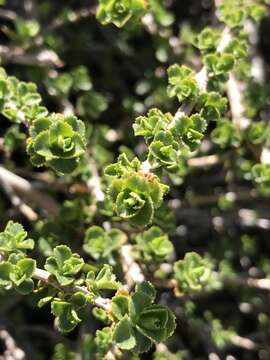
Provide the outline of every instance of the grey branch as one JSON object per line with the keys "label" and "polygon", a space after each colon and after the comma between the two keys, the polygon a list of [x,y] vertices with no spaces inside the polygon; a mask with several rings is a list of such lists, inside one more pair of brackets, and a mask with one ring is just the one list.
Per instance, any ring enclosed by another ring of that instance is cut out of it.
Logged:
{"label": "grey branch", "polygon": [[[58,289],[63,291],[72,293],[81,292],[85,294],[86,295],[90,295],[90,293],[86,287],[84,286],[79,286],[75,285],[71,286],[62,286],[51,278],[51,274],[48,272],[42,269],[36,268],[33,275],[33,278],[37,280],[41,281]],[[94,299],[94,303],[97,307],[101,308],[106,311],[110,311],[110,299],[99,297],[98,297]]]}
{"label": "grey branch", "polygon": [[23,360],[26,358],[23,350],[19,348],[14,339],[8,331],[4,329],[0,330],[0,338],[4,343],[6,348],[3,355],[4,356],[0,356],[0,360]]}
{"label": "grey branch", "polygon": [[24,198],[26,202],[32,203],[48,212],[52,216],[57,216],[60,210],[59,206],[52,197],[35,189],[31,183],[25,179],[13,173],[2,166],[0,166],[0,183],[3,187],[3,188],[8,186],[11,190],[19,196]]}
{"label": "grey branch", "polygon": [[227,93],[230,105],[231,113],[232,117],[232,121],[236,127],[240,130],[244,130],[246,129],[250,126],[251,120],[246,117],[245,114],[245,109],[243,103],[242,94],[243,92],[242,85],[236,78],[233,73],[230,73],[229,80],[227,84]]}
{"label": "grey branch", "polygon": [[62,67],[64,64],[57,54],[52,50],[44,49],[36,53],[27,53],[22,49],[18,47],[12,47],[0,45],[0,53],[1,63],[4,64],[9,63],[27,65],[45,66],[52,67]]}
{"label": "grey branch", "polygon": [[144,276],[140,267],[136,262],[132,254],[132,245],[128,244],[123,246],[122,246],[120,250],[123,269],[128,289],[131,289],[136,283],[140,283],[144,281]]}

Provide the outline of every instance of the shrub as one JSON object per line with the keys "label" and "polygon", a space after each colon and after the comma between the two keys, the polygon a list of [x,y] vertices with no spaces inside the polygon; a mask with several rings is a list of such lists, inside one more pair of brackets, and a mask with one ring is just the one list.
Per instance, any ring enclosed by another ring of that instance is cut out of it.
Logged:
{"label": "shrub", "polygon": [[255,30],[269,7],[269,0],[235,0],[191,2],[152,0],[99,0],[97,5],[87,0],[84,7],[72,0],[61,3],[28,1],[22,7],[11,0],[4,0],[0,2],[4,44],[0,50],[0,112],[2,126],[0,132],[1,233],[0,238],[0,323],[5,358],[62,359],[198,359],[215,358],[268,359],[270,355],[267,333],[269,327],[268,300],[270,267],[268,258],[270,159],[268,123],[270,96],[267,80],[256,75],[258,58],[254,41]]}

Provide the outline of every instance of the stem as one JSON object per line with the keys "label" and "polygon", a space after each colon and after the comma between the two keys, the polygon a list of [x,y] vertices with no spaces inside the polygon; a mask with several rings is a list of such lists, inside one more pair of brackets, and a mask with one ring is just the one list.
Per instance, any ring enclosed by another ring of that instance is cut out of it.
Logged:
{"label": "stem", "polygon": [[98,203],[99,202],[104,202],[105,198],[105,195],[102,189],[101,185],[101,181],[96,164],[94,160],[92,159],[90,162],[91,167],[92,175],[87,182],[87,186],[90,191]]}
{"label": "stem", "polygon": [[30,202],[34,203],[39,207],[47,211],[50,215],[54,216],[58,216],[60,210],[59,206],[52,197],[35,189],[31,183],[25,179],[13,173],[2,166],[0,166],[0,182],[4,188],[7,183],[9,187],[13,191],[17,193],[22,196]]}
{"label": "stem", "polygon": [[5,345],[6,349],[3,354],[5,356],[2,358],[2,356],[1,355],[1,359],[8,359],[18,360],[22,360],[26,359],[24,351],[20,348],[19,348],[14,339],[10,334],[9,332],[3,329],[1,330],[0,331],[0,338]]}
{"label": "stem", "polygon": [[0,8],[0,18],[12,21],[15,21],[18,17],[16,13],[14,11],[7,9]]}
{"label": "stem", "polygon": [[200,168],[212,166],[222,163],[225,160],[221,156],[217,154],[213,154],[213,155],[192,158],[188,160],[188,165],[191,167],[196,168]]}
{"label": "stem", "polygon": [[[55,288],[60,291],[72,293],[81,292],[85,294],[86,295],[91,295],[91,292],[84,286],[72,285],[74,286],[63,286],[59,284],[56,280],[52,279],[52,277],[50,273],[43,269],[37,268],[36,268],[33,273],[32,277],[37,280],[45,283]],[[106,311],[110,311],[110,306],[111,300],[107,298],[97,297],[94,300],[94,305]],[[4,255],[0,253],[0,263],[6,260]]]}
{"label": "stem", "polygon": [[80,21],[80,20],[88,17],[93,16],[96,14],[96,5],[88,7],[84,7],[73,12],[73,17],[72,19],[67,21],[66,19],[60,17],[55,19],[44,29],[44,33],[47,33],[56,30],[70,22],[73,23]]}
{"label": "stem", "polygon": [[[61,291],[72,293],[81,292],[85,294],[85,295],[89,295],[91,294],[88,289],[84,286],[72,285],[74,286],[62,286],[58,283],[55,281],[51,279],[51,274],[48,272],[42,269],[36,268],[33,274],[33,278],[40,281],[52,286]],[[106,311],[110,311],[110,299],[100,297],[96,297],[94,300],[94,305]]]}
{"label": "stem", "polygon": [[124,245],[120,250],[122,260],[122,264],[128,289],[131,289],[136,283],[140,283],[144,281],[144,276],[140,267],[136,262],[133,257],[131,253],[132,251],[132,245],[127,244],[129,245]]}
{"label": "stem", "polygon": [[248,338],[237,335],[234,335],[231,340],[234,345],[241,348],[248,350],[255,350],[259,348],[259,345],[250,339]]}
{"label": "stem", "polygon": [[61,68],[64,64],[62,61],[54,51],[49,49],[44,49],[36,54],[26,53],[23,49],[16,47],[12,47],[0,45],[0,50],[1,60],[2,64],[10,63],[17,64],[29,65],[42,66],[54,67]]}
{"label": "stem", "polygon": [[242,96],[243,90],[241,85],[237,80],[233,73],[231,73],[229,77],[229,80],[227,84],[227,93],[230,105],[233,125],[234,124],[239,130],[245,130],[250,126],[251,120],[246,117],[245,118],[244,112],[245,114],[245,109],[243,105],[243,101]]}
{"label": "stem", "polygon": [[[172,128],[174,126],[175,122],[179,117],[184,116],[189,116],[196,104],[194,100],[193,102],[188,101],[183,103],[178,109],[175,114],[171,123],[169,124],[168,129]],[[207,90],[208,78],[207,69],[204,65],[199,72],[195,76],[198,86],[201,92],[205,92]],[[222,33],[220,41],[217,50],[220,54],[227,47],[231,39],[231,34],[228,27],[225,27]],[[142,168],[143,173],[147,174],[151,172],[152,167],[150,162],[147,160],[142,163],[141,170]]]}

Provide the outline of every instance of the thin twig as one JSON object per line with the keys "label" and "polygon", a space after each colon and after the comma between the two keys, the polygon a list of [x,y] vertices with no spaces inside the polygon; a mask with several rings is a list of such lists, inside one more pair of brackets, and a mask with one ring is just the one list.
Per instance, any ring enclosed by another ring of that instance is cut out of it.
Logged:
{"label": "thin twig", "polygon": [[3,357],[1,355],[0,360],[24,360],[25,358],[25,354],[23,350],[19,348],[14,339],[7,330],[3,329],[1,330],[0,331],[0,339],[4,342],[6,349],[4,352]]}
{"label": "thin twig", "polygon": [[17,15],[14,11],[2,8],[0,8],[0,18],[13,21],[17,19],[18,16]]}
{"label": "thin twig", "polygon": [[96,5],[94,6],[88,7],[84,7],[80,9],[74,11],[71,15],[70,19],[68,20],[65,18],[57,18],[52,21],[44,30],[44,33],[50,32],[54,30],[58,29],[63,26],[68,22],[73,23],[80,21],[80,20],[88,17],[93,16],[96,14]]}
{"label": "thin twig", "polygon": [[270,279],[264,278],[259,279],[248,277],[235,276],[231,277],[226,277],[226,276],[222,278],[221,279],[221,280],[225,286],[238,286],[236,287],[242,286],[256,289],[264,291],[270,291]]}
{"label": "thin twig", "polygon": [[28,201],[35,204],[42,209],[46,210],[51,216],[58,216],[60,208],[59,206],[52,197],[35,189],[31,183],[25,179],[13,173],[2,166],[0,166],[0,184],[8,184],[11,189],[15,192],[21,196]]}
{"label": "thin twig", "polygon": [[99,202],[103,202],[105,199],[105,195],[101,187],[101,180],[99,175],[98,172],[96,164],[93,159],[90,162],[92,175],[87,182],[87,186],[90,191],[98,203]]}
{"label": "thin twig", "polygon": [[188,159],[188,165],[191,167],[196,168],[200,168],[212,166],[222,163],[223,163],[224,160],[220,155],[216,154],[212,154],[214,155],[209,155],[205,156],[192,158]]}
{"label": "thin twig", "polygon": [[236,335],[232,337],[231,341],[235,346],[248,350],[255,350],[261,347],[256,343],[250,339],[248,338],[237,335]]}
{"label": "thin twig", "polygon": [[240,130],[245,130],[250,126],[251,122],[251,120],[246,117],[245,114],[245,109],[243,104],[242,93],[243,93],[242,84],[238,81],[233,73],[230,73],[229,79],[227,85],[227,93],[230,105],[232,120],[233,124]]}
{"label": "thin twig", "polygon": [[[61,286],[60,284],[53,280],[50,273],[42,269],[36,268],[33,275],[33,278],[43,282],[54,287],[59,290],[66,292],[72,293],[81,292],[85,294],[85,295],[89,295],[91,294],[85,286],[80,286],[76,285],[70,286]],[[110,310],[110,299],[100,297],[96,297],[94,301],[95,306],[99,307],[105,310],[106,311]]]}
{"label": "thin twig", "polygon": [[111,349],[104,355],[104,360],[114,360],[122,353],[118,350],[120,349],[115,345],[113,345]]}
{"label": "thin twig", "polygon": [[123,245],[120,250],[121,257],[123,269],[125,276],[125,278],[128,289],[131,289],[136,283],[140,283],[144,281],[144,276],[140,267],[134,259],[132,255],[132,245],[128,244],[127,245]]}
{"label": "thin twig", "polygon": [[61,67],[65,64],[63,62],[53,50],[48,49],[44,49],[36,53],[26,53],[22,48],[16,47],[12,47],[0,45],[0,53],[1,63],[4,64],[9,63],[27,65],[43,66],[54,67]]}
{"label": "thin twig", "polygon": [[10,185],[6,180],[2,179],[2,181],[0,180],[2,184],[4,190],[8,196],[11,202],[14,207],[19,209],[19,211],[31,221],[35,221],[38,219],[38,215],[31,207],[27,205],[15,194],[13,189]]}

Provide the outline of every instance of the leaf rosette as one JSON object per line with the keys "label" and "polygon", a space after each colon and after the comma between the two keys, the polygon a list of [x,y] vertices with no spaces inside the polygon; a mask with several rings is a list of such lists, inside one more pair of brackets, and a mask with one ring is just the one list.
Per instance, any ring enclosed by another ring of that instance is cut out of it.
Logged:
{"label": "leaf rosette", "polygon": [[227,99],[221,96],[219,93],[214,91],[213,91],[202,93],[198,100],[198,104],[200,109],[200,115],[208,121],[216,121],[220,119],[222,114],[226,111],[227,105]]}
{"label": "leaf rosette", "polygon": [[238,128],[232,122],[227,119],[221,119],[223,120],[219,121],[217,127],[212,131],[211,136],[212,139],[214,143],[218,144],[221,148],[232,147],[238,147],[241,143],[242,139],[242,135]]}
{"label": "leaf rosette", "polygon": [[70,248],[64,245],[59,245],[53,250],[53,255],[47,258],[44,268],[50,273],[55,276],[60,285],[67,286],[73,284],[76,280],[75,276],[80,272],[84,264],[83,259],[77,254],[71,252]]}
{"label": "leaf rosette", "polygon": [[111,266],[105,263],[96,275],[92,270],[87,273],[86,282],[87,287],[91,292],[92,290],[95,294],[99,294],[101,290],[117,290],[120,288],[121,284],[120,282],[116,280],[116,277]]}
{"label": "leaf rosette", "polygon": [[198,35],[195,40],[195,46],[197,46],[200,50],[205,51],[212,51],[216,49],[220,40],[220,32],[215,29],[208,27],[207,27],[201,31]]}
{"label": "leaf rosette", "polygon": [[24,295],[32,292],[34,288],[34,283],[31,278],[35,270],[36,266],[36,261],[32,259],[25,258],[21,255],[16,256],[15,254],[12,254],[8,260],[0,263],[0,288],[8,289],[14,287],[15,290]]}
{"label": "leaf rosette", "polygon": [[177,164],[179,145],[174,139],[170,131],[160,131],[155,137],[149,148],[149,159],[155,159],[160,165],[164,165],[168,171],[175,171],[177,168]]}
{"label": "leaf rosette", "polygon": [[70,173],[76,168],[78,161],[85,150],[85,128],[83,122],[79,120],[74,116],[64,116],[60,114],[53,114],[50,116],[35,120],[30,128],[30,137],[27,150],[31,158],[32,163],[36,166],[48,165],[60,173]]}
{"label": "leaf rosette", "polygon": [[225,53],[221,55],[215,54],[209,54],[204,57],[204,62],[207,68],[209,77],[219,81],[222,82],[228,81],[229,77],[229,72],[233,69],[234,65],[234,58],[233,54]]}
{"label": "leaf rosette", "polygon": [[146,4],[145,0],[99,0],[99,6],[97,10],[97,18],[101,23],[105,25],[111,23],[112,23],[118,27],[124,26],[131,17],[136,17],[146,8]]}
{"label": "leaf rosette", "polygon": [[158,178],[154,175],[150,178],[139,172],[135,173],[126,173],[121,178],[113,180],[108,190],[108,194],[114,204],[115,210],[118,216],[131,222],[137,225],[143,225],[145,226],[152,222],[154,210],[160,206],[164,195],[168,190],[167,186],[159,182]]}
{"label": "leaf rosette", "polygon": [[105,259],[111,259],[113,252],[120,248],[122,244],[126,241],[126,236],[121,230],[117,229],[112,229],[108,231],[103,231],[105,230],[98,226],[92,226],[86,231],[83,248],[85,252],[91,256],[96,260]]}
{"label": "leaf rosette", "polygon": [[21,224],[13,222],[14,221],[9,221],[4,231],[0,233],[0,251],[7,252],[7,253],[14,252],[21,252],[28,250],[32,250],[34,247],[34,242],[32,239],[28,239],[27,237],[27,233],[24,229]]}
{"label": "leaf rosette", "polygon": [[251,172],[251,176],[254,183],[258,186],[258,190],[264,194],[268,196],[269,196],[270,192],[269,187],[270,189],[270,165],[268,164],[256,164],[252,167]]}
{"label": "leaf rosette", "polygon": [[48,111],[45,107],[40,105],[41,101],[41,97],[37,91],[37,86],[33,83],[29,82],[25,82],[19,81],[16,77],[12,76],[8,76],[3,68],[0,68],[0,110],[3,115],[11,121],[18,123],[25,123],[32,122],[33,120],[47,115]]}
{"label": "leaf rosette", "polygon": [[84,308],[86,304],[86,299],[83,293],[77,292],[68,297],[67,295],[65,299],[55,299],[51,304],[51,309],[52,313],[56,316],[56,324],[59,330],[63,333],[67,333],[71,331],[75,328],[77,324],[81,322],[84,312]]}
{"label": "leaf rosette", "polygon": [[173,118],[171,114],[169,113],[163,113],[158,109],[154,108],[149,110],[146,116],[141,116],[137,117],[135,122],[133,125],[135,136],[143,136],[147,138],[151,138],[155,136],[159,131],[165,130]]}
{"label": "leaf rosette", "polygon": [[113,340],[120,349],[127,350],[131,350],[135,353],[141,353],[147,351],[154,342],[159,342],[167,340],[167,338],[171,336],[175,328],[175,318],[170,309],[162,305],[153,304],[156,296],[155,290],[151,284],[147,282],[144,282],[137,286],[135,291],[131,297],[120,295],[115,296],[112,300],[112,314],[117,322],[116,326],[114,330]]}
{"label": "leaf rosette", "polygon": [[168,78],[169,84],[167,90],[169,97],[177,97],[180,103],[186,99],[191,100],[198,96],[199,90],[195,77],[193,70],[186,66],[180,66],[176,64],[168,67]]}
{"label": "leaf rosette", "polygon": [[142,233],[137,235],[136,240],[138,250],[141,254],[144,260],[148,262],[156,261],[158,262],[166,260],[173,252],[173,246],[167,235],[163,233],[161,229],[156,226],[152,226],[151,228]]}
{"label": "leaf rosette", "polygon": [[184,259],[179,261],[175,262],[174,266],[175,278],[178,289],[182,293],[192,293],[200,291],[207,285],[210,279],[211,275],[211,267],[209,263],[203,258],[198,254],[194,252],[190,252],[185,255]]}

